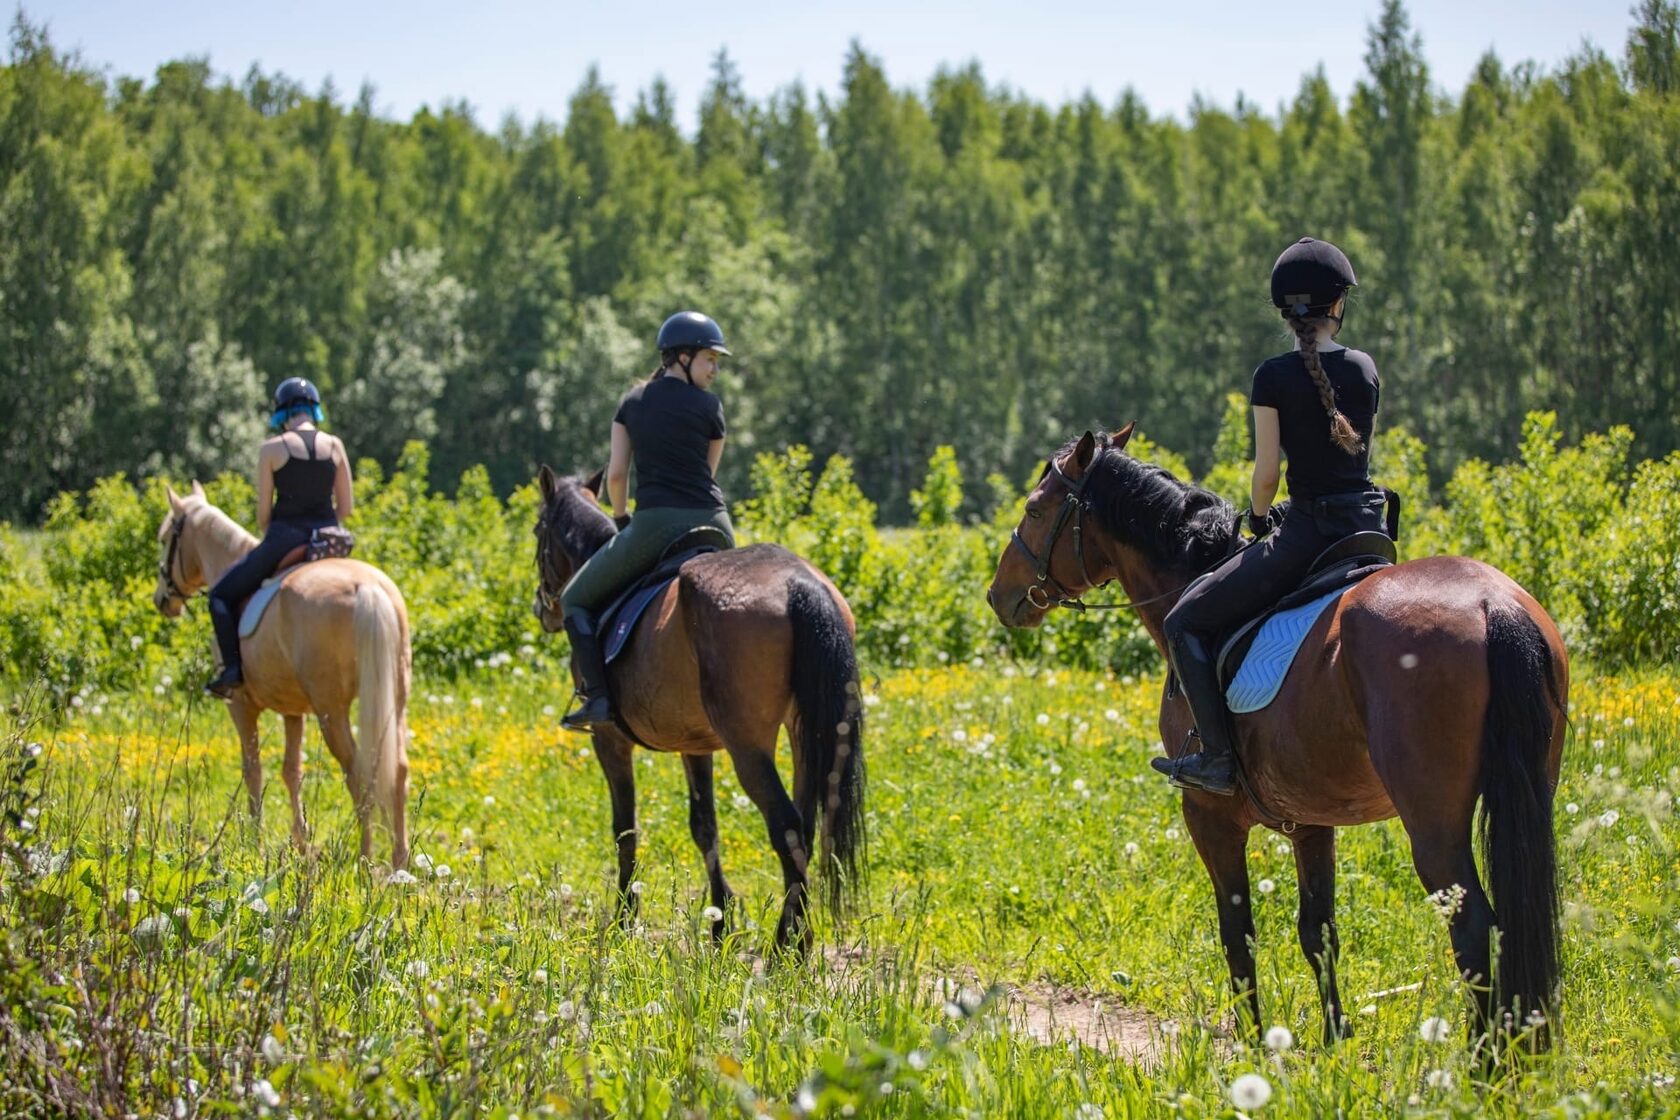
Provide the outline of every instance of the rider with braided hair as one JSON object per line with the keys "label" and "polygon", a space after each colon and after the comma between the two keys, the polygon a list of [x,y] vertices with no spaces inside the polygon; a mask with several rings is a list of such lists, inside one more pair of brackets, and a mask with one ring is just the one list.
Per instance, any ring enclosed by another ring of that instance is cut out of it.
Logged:
{"label": "rider with braided hair", "polygon": [[[1383,529],[1384,494],[1369,479],[1369,451],[1381,380],[1371,357],[1334,341],[1343,321],[1347,292],[1357,281],[1348,258],[1332,244],[1304,237],[1278,257],[1271,275],[1272,299],[1296,337],[1296,349],[1261,363],[1254,373],[1251,396],[1255,433],[1255,457],[1247,525],[1259,540],[1192,584],[1164,620],[1169,657],[1192,710],[1201,751],[1152,763],[1176,785],[1218,794],[1234,793],[1237,777],[1231,721],[1215,663],[1220,642],[1237,626],[1296,588],[1323,549],[1352,532]],[[1287,457],[1290,499],[1285,515],[1275,528],[1272,506],[1279,484],[1280,455]]]}

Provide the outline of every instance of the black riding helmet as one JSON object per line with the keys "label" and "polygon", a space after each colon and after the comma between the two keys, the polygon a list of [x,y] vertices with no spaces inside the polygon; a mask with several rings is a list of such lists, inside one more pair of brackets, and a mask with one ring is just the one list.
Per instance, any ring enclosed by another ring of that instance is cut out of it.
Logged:
{"label": "black riding helmet", "polygon": [[299,376],[283,380],[276,388],[273,397],[273,406],[276,411],[286,409],[299,404],[319,405],[322,401],[319,392],[312,382]]}
{"label": "black riding helmet", "polygon": [[1357,282],[1353,267],[1344,253],[1331,243],[1310,238],[1303,238],[1283,252],[1274,264],[1271,275],[1271,292],[1273,305],[1300,318],[1323,314]]}
{"label": "black riding helmet", "polygon": [[723,334],[716,322],[705,315],[694,311],[683,311],[672,315],[664,322],[658,334],[656,345],[662,354],[674,350],[697,350],[710,349],[724,355],[730,355],[731,351],[727,348]]}

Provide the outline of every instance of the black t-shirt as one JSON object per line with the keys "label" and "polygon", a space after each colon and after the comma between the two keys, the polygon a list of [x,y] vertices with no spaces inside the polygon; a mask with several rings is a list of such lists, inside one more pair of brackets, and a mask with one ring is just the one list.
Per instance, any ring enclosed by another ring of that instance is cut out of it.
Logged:
{"label": "black t-shirt", "polygon": [[665,374],[633,387],[622,399],[613,420],[625,426],[631,438],[636,479],[635,496],[638,508],[725,509],[724,498],[712,475],[708,458],[710,441],[725,438],[725,424],[721,401],[713,394],[692,385],[679,376]]}
{"label": "black t-shirt", "polygon": [[1299,350],[1265,360],[1254,372],[1251,405],[1275,408],[1279,414],[1280,441],[1287,460],[1288,489],[1292,497],[1315,498],[1330,494],[1370,489],[1369,454],[1375,414],[1378,408],[1380,379],[1372,358],[1359,350],[1344,349],[1320,353],[1322,364],[1332,386],[1337,406],[1361,438],[1362,450],[1352,456],[1337,448],[1330,438],[1330,420]]}

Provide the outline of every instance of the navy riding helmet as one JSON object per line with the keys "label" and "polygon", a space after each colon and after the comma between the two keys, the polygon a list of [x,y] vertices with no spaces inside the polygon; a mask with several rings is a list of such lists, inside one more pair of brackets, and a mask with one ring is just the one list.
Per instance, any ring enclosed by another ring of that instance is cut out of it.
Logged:
{"label": "navy riding helmet", "polygon": [[1357,281],[1353,267],[1344,253],[1331,243],[1310,238],[1303,238],[1283,251],[1274,264],[1271,275],[1272,303],[1299,318],[1325,314]]}
{"label": "navy riding helmet", "polygon": [[662,354],[672,350],[694,349],[698,350],[709,349],[724,355],[730,355],[721,329],[715,321],[703,314],[693,311],[682,311],[670,316],[661,327],[655,344]]}
{"label": "navy riding helmet", "polygon": [[306,412],[314,422],[320,423],[323,418],[320,393],[313,383],[304,378],[292,377],[284,380],[276,388],[273,395],[273,410],[271,418],[271,427],[277,430],[283,427],[290,418],[300,412]]}

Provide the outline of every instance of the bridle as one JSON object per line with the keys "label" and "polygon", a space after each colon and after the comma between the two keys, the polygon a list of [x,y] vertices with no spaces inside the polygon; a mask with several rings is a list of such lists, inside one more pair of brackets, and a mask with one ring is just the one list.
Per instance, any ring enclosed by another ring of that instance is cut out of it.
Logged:
{"label": "bridle", "polygon": [[[1181,593],[1193,580],[1171,590],[1140,600],[1098,603],[1086,603],[1078,593],[1071,592],[1050,573],[1056,542],[1071,518],[1075,557],[1080,577],[1087,592],[1106,586],[1112,579],[1099,584],[1089,576],[1083,549],[1083,517],[1091,507],[1091,500],[1084,492],[1093,475],[1097,457],[1109,446],[1105,439],[1093,455],[1092,462],[1078,481],[1069,477],[1053,457],[1047,470],[1061,480],[1067,489],[1051,527],[1042,555],[1035,554],[1022,537],[1019,524],[1012,534],[1012,544],[1020,549],[1036,567],[1035,579],[1024,594],[1028,603],[1036,609],[1043,610],[1059,607],[1077,611],[1123,609],[1134,609],[1161,601]],[[1223,563],[1227,556],[1215,563]]]}
{"label": "bridle", "polygon": [[[561,594],[548,592],[548,583],[554,575],[552,546],[550,542],[548,506],[546,502],[534,530],[538,538],[537,555],[539,574],[537,598],[543,611],[551,615],[561,610]],[[564,580],[554,581],[563,588]]]}
{"label": "bridle", "polygon": [[186,520],[184,513],[179,511],[174,514],[165,555],[159,566],[159,579],[166,592],[167,598],[179,600],[184,608],[196,594],[202,594],[206,589],[202,588],[197,592],[189,593],[182,588],[176,579],[174,573]]}

